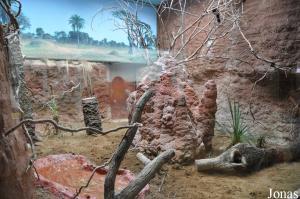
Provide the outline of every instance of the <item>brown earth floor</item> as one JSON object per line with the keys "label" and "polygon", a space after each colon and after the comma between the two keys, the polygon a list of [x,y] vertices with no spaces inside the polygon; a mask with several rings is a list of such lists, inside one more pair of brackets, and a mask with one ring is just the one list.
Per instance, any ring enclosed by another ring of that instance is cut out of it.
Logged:
{"label": "brown earth floor", "polygon": [[[193,165],[180,167],[175,165],[169,165],[167,175],[163,184],[161,192],[158,191],[162,181],[163,177],[158,175],[150,182],[150,193],[146,199],[165,199],[169,198],[184,199],[205,199],[209,198],[236,199],[261,199],[269,197],[269,189],[278,190],[294,191],[300,187],[300,162],[294,163],[288,163],[280,164],[246,176],[232,176],[220,174],[214,174],[200,173],[196,171]],[[72,135],[68,133],[62,133],[59,135],[50,135],[43,137],[43,141],[37,148],[38,157],[42,157],[51,154],[72,153],[84,155],[97,164],[101,164],[108,160],[121,139],[125,131],[120,131],[104,136],[97,136],[99,137],[88,136],[83,132]],[[137,174],[142,168],[142,164],[135,158],[136,151],[130,150],[122,164],[122,168],[127,168]],[[214,139],[214,148],[217,149],[228,145],[229,139],[217,133]],[[35,195],[36,199],[50,199],[54,198],[45,190],[38,188]],[[104,129],[115,128],[126,123],[104,123]]]}

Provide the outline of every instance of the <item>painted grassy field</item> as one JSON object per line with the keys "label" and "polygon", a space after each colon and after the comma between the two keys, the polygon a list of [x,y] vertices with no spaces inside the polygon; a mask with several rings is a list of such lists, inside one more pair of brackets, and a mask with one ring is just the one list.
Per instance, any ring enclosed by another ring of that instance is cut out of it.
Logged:
{"label": "painted grassy field", "polygon": [[[59,43],[52,40],[38,39],[26,39],[22,38],[21,42],[23,54],[27,57],[34,58],[62,59],[86,60],[93,61],[109,61],[114,62],[137,63],[146,63],[144,56],[146,52],[142,49],[134,50],[133,54],[128,54],[128,48],[104,47],[88,45],[83,45]],[[155,50],[149,50],[149,52],[151,59],[155,59],[157,55]]]}

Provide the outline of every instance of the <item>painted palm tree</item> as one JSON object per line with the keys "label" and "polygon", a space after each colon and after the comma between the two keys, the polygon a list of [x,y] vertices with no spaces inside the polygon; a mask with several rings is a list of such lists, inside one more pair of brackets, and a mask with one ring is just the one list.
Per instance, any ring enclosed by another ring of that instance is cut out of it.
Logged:
{"label": "painted palm tree", "polygon": [[77,36],[77,43],[79,47],[79,40],[80,30],[84,27],[85,21],[84,19],[79,16],[80,15],[74,14],[76,15],[72,15],[69,20],[69,24],[71,25],[74,32],[76,32]]}

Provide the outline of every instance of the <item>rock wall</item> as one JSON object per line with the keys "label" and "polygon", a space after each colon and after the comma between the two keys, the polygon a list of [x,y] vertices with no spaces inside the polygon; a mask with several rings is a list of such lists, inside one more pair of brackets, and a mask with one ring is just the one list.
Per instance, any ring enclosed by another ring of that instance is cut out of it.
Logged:
{"label": "rock wall", "polygon": [[185,66],[181,64],[177,64],[175,59],[171,57],[162,57],[147,69],[150,70],[138,86],[137,90],[130,95],[128,99],[128,105],[130,113],[132,113],[134,106],[138,100],[146,90],[150,89],[154,90],[155,94],[147,103],[141,118],[143,126],[139,128],[134,141],[135,145],[142,151],[150,155],[156,156],[160,152],[171,148],[175,149],[175,157],[174,161],[181,163],[189,163],[199,156],[203,144],[207,151],[211,149],[212,145],[211,141],[214,134],[215,117],[217,92],[215,83],[211,80],[204,85],[205,89],[201,98],[195,93],[193,85],[185,71]]}
{"label": "rock wall", "polygon": [[[209,56],[205,59],[197,60],[187,64],[187,69],[189,73],[193,78],[197,86],[199,94],[203,89],[203,83],[209,79],[214,79],[218,88],[218,100],[217,98],[218,110],[216,116],[217,121],[222,124],[228,124],[230,118],[227,97],[240,103],[247,124],[250,128],[251,133],[258,136],[263,135],[267,135],[267,141],[271,144],[280,144],[286,142],[290,137],[290,132],[295,131],[300,134],[291,121],[293,120],[291,112],[296,105],[289,100],[293,98],[299,105],[300,99],[296,97],[299,93],[300,81],[298,76],[294,74],[287,74],[287,76],[264,62],[258,60],[250,53],[248,45],[242,37],[238,30],[234,29],[232,33],[216,42],[209,52]],[[244,3],[244,11],[241,21],[241,27],[245,35],[259,54],[283,66],[287,67],[299,65],[300,51],[300,45],[299,41],[300,37],[300,2],[296,0],[289,0],[285,1],[279,0],[245,0]],[[166,29],[159,23],[158,34],[158,43],[162,49],[167,49],[169,44],[167,37],[166,30],[176,32],[175,29],[179,27],[181,16],[171,11],[168,16],[163,16]],[[199,14],[207,1],[202,1],[188,0],[187,9],[187,13],[192,13]],[[199,36],[194,39],[187,47],[184,53],[188,53],[201,44],[203,37]],[[189,24],[196,18],[186,13],[184,17],[184,24]],[[266,77],[253,88],[255,82],[265,75],[268,70]]]}
{"label": "rock wall", "polygon": [[32,174],[31,170],[27,171],[26,170],[29,164],[30,150],[26,143],[26,139],[22,130],[20,129],[16,130],[7,137],[3,135],[5,131],[19,122],[19,116],[18,112],[11,88],[11,83],[9,79],[8,60],[6,49],[4,46],[2,27],[0,29],[0,92],[0,197],[3,199],[19,198],[26,199],[32,198],[32,190],[33,186],[32,181]]}

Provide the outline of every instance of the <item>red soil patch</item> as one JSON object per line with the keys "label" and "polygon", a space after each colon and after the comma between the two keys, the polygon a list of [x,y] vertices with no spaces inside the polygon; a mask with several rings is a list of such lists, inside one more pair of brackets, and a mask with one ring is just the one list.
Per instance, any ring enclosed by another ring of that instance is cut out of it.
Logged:
{"label": "red soil patch", "polygon": [[[39,180],[37,180],[37,184],[41,185],[57,196],[65,198],[73,198],[76,192],[81,186],[85,185],[90,177],[95,166],[88,161],[85,157],[80,155],[64,154],[60,154],[58,155],[50,155],[46,157],[36,160],[34,164],[38,172],[39,176]],[[95,174],[88,187],[81,192],[79,199],[90,198],[96,198],[101,199],[104,195],[104,182],[107,171],[107,168],[99,168]],[[128,170],[120,169],[117,175],[115,187],[117,192],[121,191],[124,188],[128,185],[128,183],[134,179],[134,175]],[[145,193],[150,189],[147,185],[141,192],[139,196],[140,199],[144,199]]]}

